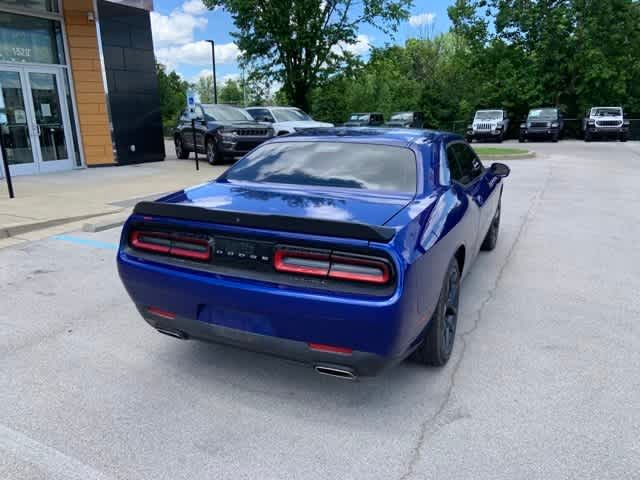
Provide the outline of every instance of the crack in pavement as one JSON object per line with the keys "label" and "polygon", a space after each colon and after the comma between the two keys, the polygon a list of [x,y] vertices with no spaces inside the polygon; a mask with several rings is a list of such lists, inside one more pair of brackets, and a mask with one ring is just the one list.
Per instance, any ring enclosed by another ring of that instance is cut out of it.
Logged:
{"label": "crack in pavement", "polygon": [[415,467],[420,458],[420,453],[425,443],[430,424],[437,428],[436,423],[449,404],[455,387],[455,379],[465,355],[467,344],[466,339],[476,331],[482,319],[483,312],[486,307],[495,297],[495,292],[527,226],[533,217],[540,201],[544,196],[552,177],[553,169],[549,166],[549,171],[541,188],[534,196],[521,224],[517,231],[515,239],[509,249],[504,261],[497,274],[494,281],[476,312],[474,323],[470,329],[459,334],[458,338],[462,343],[458,357],[449,376],[449,383],[443,399],[434,414],[427,418],[421,425],[417,441],[411,452],[411,458],[407,466],[406,472],[398,480],[407,480],[415,475]]}

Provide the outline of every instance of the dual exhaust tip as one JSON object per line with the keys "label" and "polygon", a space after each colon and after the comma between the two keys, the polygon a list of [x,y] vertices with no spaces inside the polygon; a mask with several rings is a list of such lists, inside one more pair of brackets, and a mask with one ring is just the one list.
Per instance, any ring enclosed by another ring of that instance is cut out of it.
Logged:
{"label": "dual exhaust tip", "polygon": [[[332,366],[326,365],[314,365],[314,369],[318,374],[346,380],[353,381],[357,379],[357,377],[353,371],[347,367]],[[159,328],[155,328],[159,333],[183,340],[187,340],[188,336],[184,332],[177,330],[172,330]]]}

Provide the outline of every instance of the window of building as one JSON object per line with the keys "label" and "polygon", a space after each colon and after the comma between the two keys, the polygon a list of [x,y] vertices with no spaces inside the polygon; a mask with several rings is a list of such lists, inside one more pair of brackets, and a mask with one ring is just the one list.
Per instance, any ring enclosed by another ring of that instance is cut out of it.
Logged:
{"label": "window of building", "polygon": [[8,13],[0,11],[0,61],[5,62],[60,64],[65,64],[61,25],[59,21]]}
{"label": "window of building", "polygon": [[1,7],[30,11],[39,12],[60,13],[59,0],[0,0],[0,9]]}

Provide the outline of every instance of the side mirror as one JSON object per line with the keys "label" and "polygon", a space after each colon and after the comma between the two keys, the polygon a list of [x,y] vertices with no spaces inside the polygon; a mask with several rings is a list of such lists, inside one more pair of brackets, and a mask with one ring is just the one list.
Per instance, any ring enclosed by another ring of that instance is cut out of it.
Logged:
{"label": "side mirror", "polygon": [[498,162],[491,164],[490,171],[491,171],[493,175],[503,178],[509,176],[510,172],[510,168],[506,165],[502,163],[496,163]]}

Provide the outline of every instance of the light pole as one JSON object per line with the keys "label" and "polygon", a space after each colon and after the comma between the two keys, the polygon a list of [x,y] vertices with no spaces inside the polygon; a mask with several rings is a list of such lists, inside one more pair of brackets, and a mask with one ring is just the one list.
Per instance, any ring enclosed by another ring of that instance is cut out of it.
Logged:
{"label": "light pole", "polygon": [[216,72],[215,51],[215,42],[212,40],[206,40],[211,44],[212,54],[212,63],[213,81],[214,99],[214,103],[216,104],[218,103],[217,96],[217,89]]}

